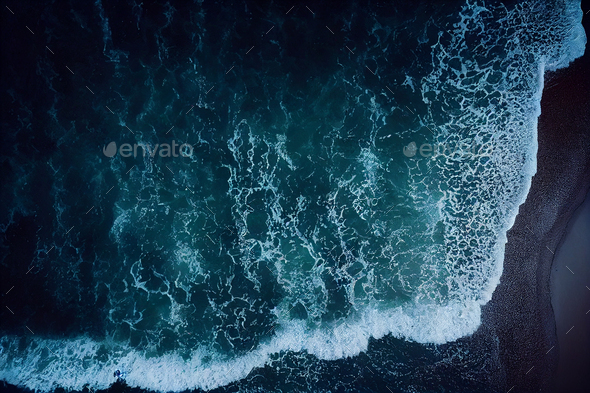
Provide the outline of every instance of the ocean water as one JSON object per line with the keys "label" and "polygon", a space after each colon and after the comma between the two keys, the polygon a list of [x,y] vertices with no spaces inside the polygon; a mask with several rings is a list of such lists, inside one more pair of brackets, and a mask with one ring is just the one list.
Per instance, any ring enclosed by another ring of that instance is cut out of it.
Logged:
{"label": "ocean water", "polygon": [[1,297],[0,381],[38,391],[106,389],[114,382],[113,371],[122,370],[126,385],[151,391],[212,390],[250,392],[325,392],[488,391],[500,367],[493,336],[477,347],[464,341],[480,327],[481,307],[489,301],[501,275],[506,234],[527,194],[536,166],[536,131],[545,72],[562,68],[583,54],[586,42],[579,1],[533,1],[502,3],[490,1],[410,2],[326,2],[321,4],[180,2],[97,2],[80,4],[7,3],[3,14],[2,115]]}

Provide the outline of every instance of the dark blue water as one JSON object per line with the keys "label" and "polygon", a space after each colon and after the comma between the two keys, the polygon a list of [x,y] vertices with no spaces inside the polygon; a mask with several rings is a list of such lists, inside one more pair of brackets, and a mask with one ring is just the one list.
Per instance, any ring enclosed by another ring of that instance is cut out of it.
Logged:
{"label": "dark blue water", "polygon": [[312,4],[97,1],[89,4],[6,2],[3,13],[1,206],[0,210],[2,287],[0,379],[25,389],[56,390],[104,389],[115,382],[114,370],[124,373],[117,386],[158,391],[210,390],[252,392],[319,392],[494,391],[503,385],[496,337],[478,332],[482,305],[488,302],[502,272],[505,235],[527,193],[536,167],[536,128],[545,71],[565,67],[583,52],[585,44],[579,1],[525,2],[505,5],[495,2],[396,3],[362,2]]}

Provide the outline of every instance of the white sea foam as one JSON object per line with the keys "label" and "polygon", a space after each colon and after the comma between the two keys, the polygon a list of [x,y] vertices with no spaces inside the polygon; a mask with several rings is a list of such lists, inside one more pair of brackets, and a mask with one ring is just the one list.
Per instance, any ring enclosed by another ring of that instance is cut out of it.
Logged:
{"label": "white sea foam", "polygon": [[[99,389],[105,389],[114,381],[113,372],[118,369],[125,373],[126,382],[131,386],[160,391],[178,391],[195,388],[212,389],[243,378],[255,368],[264,366],[270,359],[271,355],[286,351],[300,352],[305,351],[321,359],[330,360],[354,356],[367,349],[369,337],[380,338],[389,333],[399,337],[411,337],[427,342],[433,341],[443,343],[456,338],[457,327],[467,330],[476,328],[479,320],[479,305],[472,304],[466,309],[464,304],[451,305],[447,308],[425,307],[418,304],[385,311],[369,308],[355,320],[351,320],[338,326],[319,329],[308,329],[302,321],[286,321],[271,340],[260,345],[247,354],[230,360],[204,360],[213,354],[208,350],[196,349],[188,360],[174,354],[154,357],[142,352],[106,342],[97,342],[84,337],[68,340],[32,339],[25,350],[18,349],[21,338],[13,336],[5,336],[0,339],[1,348],[0,357],[0,379],[9,383],[40,391],[49,391],[58,387],[80,390],[86,385]],[[100,353],[106,351],[108,357],[102,361]]]}

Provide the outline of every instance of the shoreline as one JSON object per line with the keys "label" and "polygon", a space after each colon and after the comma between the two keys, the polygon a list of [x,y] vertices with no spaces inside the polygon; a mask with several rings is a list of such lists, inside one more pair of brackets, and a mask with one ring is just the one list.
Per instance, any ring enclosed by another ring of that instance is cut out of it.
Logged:
{"label": "shoreline", "polygon": [[[537,172],[533,177],[526,201],[521,205],[513,226],[508,232],[502,276],[490,302],[482,308],[482,331],[492,331],[498,340],[499,359],[502,365],[502,372],[494,378],[496,387],[511,392],[554,391],[559,354],[555,319],[551,303],[550,278],[554,256],[567,231],[568,225],[576,210],[583,202],[590,188],[590,88],[586,73],[590,66],[590,57],[587,44],[584,56],[576,60],[566,68],[546,74],[537,132],[538,137]],[[587,16],[582,23],[590,38]]]}

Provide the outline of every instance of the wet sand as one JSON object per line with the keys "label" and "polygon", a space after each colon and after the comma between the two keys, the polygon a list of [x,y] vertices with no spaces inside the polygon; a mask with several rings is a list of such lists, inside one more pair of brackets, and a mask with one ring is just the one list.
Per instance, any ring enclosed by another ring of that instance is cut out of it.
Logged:
{"label": "wet sand", "polygon": [[580,392],[587,392],[590,387],[590,241],[590,192],[584,202],[575,213],[568,225],[567,231],[556,253],[551,271],[551,299],[556,321],[559,355],[559,359],[555,383],[556,391],[573,393]]}

